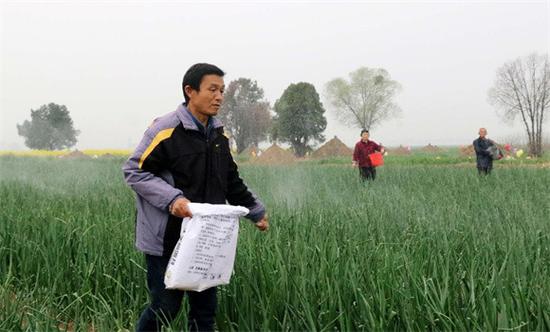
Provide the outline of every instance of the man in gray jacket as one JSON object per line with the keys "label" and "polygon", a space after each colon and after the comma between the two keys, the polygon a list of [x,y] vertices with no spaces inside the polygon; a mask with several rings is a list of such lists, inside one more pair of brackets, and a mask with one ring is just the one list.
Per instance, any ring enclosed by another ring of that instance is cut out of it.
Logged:
{"label": "man in gray jacket", "polygon": [[136,331],[160,331],[161,327],[174,319],[181,307],[183,296],[187,293],[190,305],[188,318],[190,330],[213,331],[217,300],[215,287],[199,292],[171,290],[165,289],[164,276],[170,256],[179,238],[183,218],[192,216],[188,206],[188,202],[241,205],[247,207],[251,211],[246,217],[254,222],[259,230],[266,231],[269,225],[263,204],[247,187],[239,176],[238,169],[231,155],[228,140],[223,134],[222,124],[215,118],[223,100],[224,83],[222,70],[211,64],[200,63],[192,66],[184,75],[182,86],[185,101],[174,111],[156,119],[146,131],[141,142],[123,167],[126,182],[136,193],[136,247],[145,254],[147,269],[147,280],[151,302],[143,312],[137,324]]}

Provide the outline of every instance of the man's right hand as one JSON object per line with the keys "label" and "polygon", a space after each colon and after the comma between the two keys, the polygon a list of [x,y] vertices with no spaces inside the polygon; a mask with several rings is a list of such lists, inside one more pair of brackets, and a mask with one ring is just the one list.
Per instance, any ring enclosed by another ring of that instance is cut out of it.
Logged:
{"label": "man's right hand", "polygon": [[181,197],[175,200],[172,204],[170,208],[170,213],[175,216],[177,217],[184,218],[188,217],[191,218],[192,214],[190,210],[189,211],[188,203],[191,203],[188,199]]}

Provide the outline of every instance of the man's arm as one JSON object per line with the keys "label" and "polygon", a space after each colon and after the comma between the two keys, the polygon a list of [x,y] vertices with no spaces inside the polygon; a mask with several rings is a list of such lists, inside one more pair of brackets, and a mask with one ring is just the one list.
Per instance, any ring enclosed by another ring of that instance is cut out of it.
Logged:
{"label": "man's arm", "polygon": [[147,131],[136,149],[131,156],[125,163],[122,168],[126,182],[135,192],[157,208],[164,210],[168,210],[172,202],[176,202],[176,198],[183,198],[183,194],[181,190],[175,188],[164,180],[158,174],[167,169],[167,157],[164,152],[163,141],[170,138],[174,128],[160,129],[152,125]]}
{"label": "man's arm", "polygon": [[239,205],[247,207],[250,211],[245,217],[254,222],[258,228],[262,229],[260,226],[267,223],[266,209],[263,203],[251,192],[248,189],[239,175],[237,166],[231,156],[229,171],[227,177],[228,184],[227,201],[233,205]]}

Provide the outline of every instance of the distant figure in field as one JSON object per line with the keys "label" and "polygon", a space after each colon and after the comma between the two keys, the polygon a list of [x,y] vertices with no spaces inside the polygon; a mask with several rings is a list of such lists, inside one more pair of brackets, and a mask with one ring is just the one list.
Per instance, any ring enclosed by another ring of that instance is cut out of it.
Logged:
{"label": "distant figure in field", "polygon": [[473,145],[475,150],[477,161],[477,167],[479,175],[485,175],[490,174],[493,166],[493,159],[488,149],[495,144],[492,140],[486,138],[487,134],[487,130],[484,128],[479,128],[479,138],[473,141]]}
{"label": "distant figure in field", "polygon": [[384,148],[373,141],[369,140],[369,131],[364,128],[361,132],[361,140],[357,142],[354,149],[353,158],[353,165],[359,168],[361,179],[366,180],[375,180],[376,174],[376,170],[374,166],[372,166],[371,161],[369,155],[375,152],[383,152]]}

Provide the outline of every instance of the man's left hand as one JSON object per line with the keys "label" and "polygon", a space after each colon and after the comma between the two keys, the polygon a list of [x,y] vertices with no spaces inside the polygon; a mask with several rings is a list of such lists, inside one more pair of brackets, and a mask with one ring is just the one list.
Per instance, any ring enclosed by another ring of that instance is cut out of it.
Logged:
{"label": "man's left hand", "polygon": [[264,215],[264,216],[261,220],[254,224],[260,231],[267,231],[269,228],[269,223],[267,215]]}

